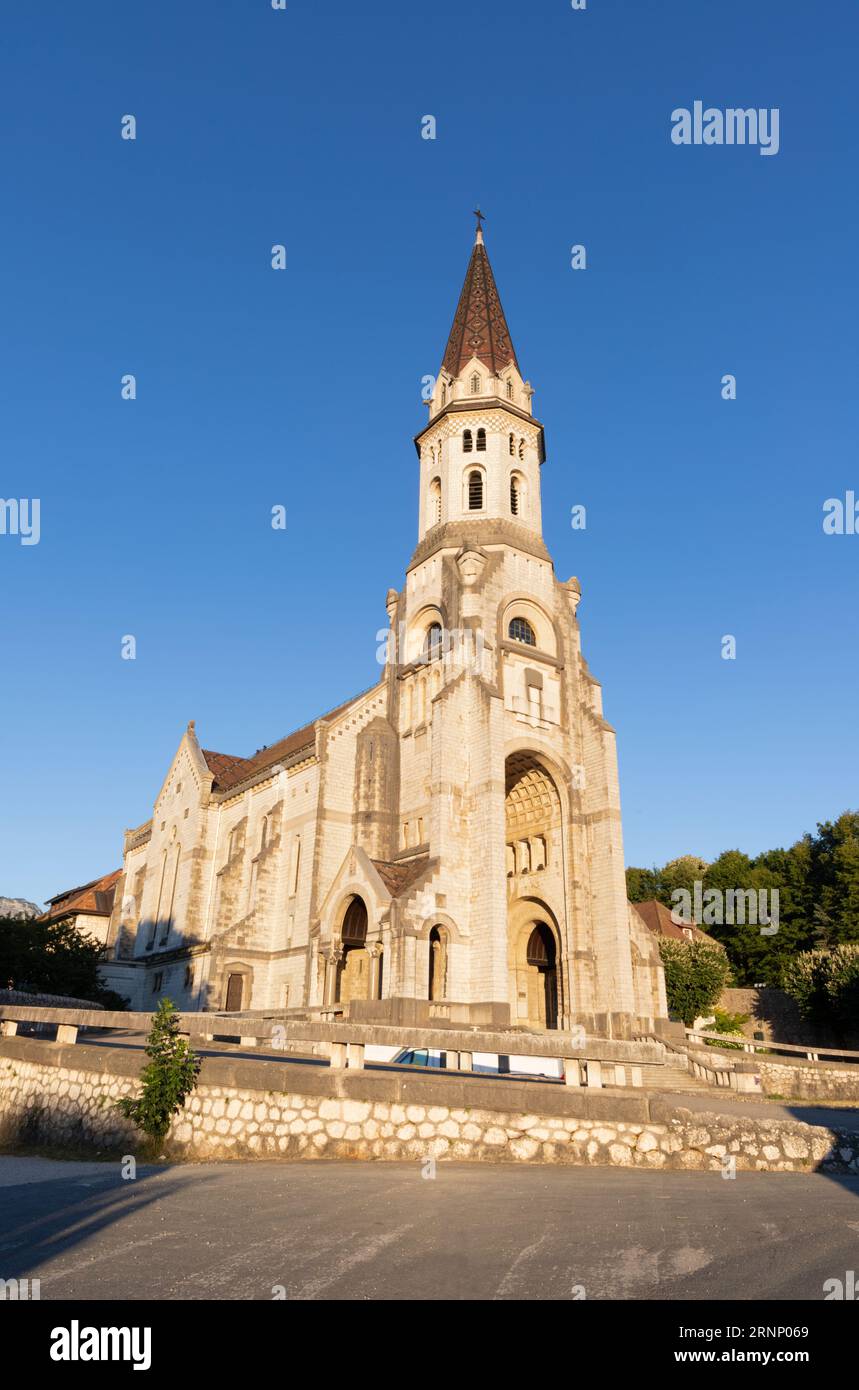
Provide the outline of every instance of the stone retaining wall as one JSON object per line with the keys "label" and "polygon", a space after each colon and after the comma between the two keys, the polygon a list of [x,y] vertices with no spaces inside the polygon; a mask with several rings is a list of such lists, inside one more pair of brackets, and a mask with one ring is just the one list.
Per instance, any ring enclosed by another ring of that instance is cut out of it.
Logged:
{"label": "stone retaining wall", "polygon": [[[679,1106],[676,1098],[604,1092],[594,1096],[566,1088],[378,1073],[335,1073],[326,1068],[300,1068],[274,1063],[205,1059],[199,1087],[171,1129],[163,1153],[174,1159],[297,1158],[518,1161],[717,1170],[732,1156],[738,1169],[859,1172],[859,1137],[797,1123],[691,1112]],[[139,1141],[137,1131],[112,1108],[120,1097],[138,1093],[139,1052],[37,1043],[16,1037],[0,1044],[0,1142],[133,1152]]]}
{"label": "stone retaining wall", "polygon": [[859,1101],[859,1066],[829,1061],[812,1062],[805,1059],[786,1056],[756,1054],[755,1061],[761,1074],[763,1094],[793,1099]]}

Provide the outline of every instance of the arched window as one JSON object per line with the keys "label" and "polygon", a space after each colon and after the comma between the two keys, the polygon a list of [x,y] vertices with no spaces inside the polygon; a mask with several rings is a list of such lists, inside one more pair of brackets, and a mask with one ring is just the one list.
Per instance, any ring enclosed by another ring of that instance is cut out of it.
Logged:
{"label": "arched window", "polygon": [[469,474],[468,489],[468,502],[469,510],[481,510],[483,506],[483,476],[479,471],[475,470]]}
{"label": "arched window", "polygon": [[341,938],[344,945],[362,946],[366,938],[368,915],[366,905],[360,897],[356,897],[351,900],[344,916],[341,931]]}
{"label": "arched window", "polygon": [[480,389],[480,378],[476,373],[472,375],[470,384],[471,394],[478,394]]}
{"label": "arched window", "polygon": [[529,622],[525,619],[521,617],[515,617],[509,622],[508,635],[510,639],[519,642],[536,647],[536,640],[534,631]]}
{"label": "arched window", "polygon": [[508,380],[507,385],[507,395],[508,399],[512,399],[514,389],[512,380]]}
{"label": "arched window", "polygon": [[509,452],[510,456],[515,456],[515,444],[514,437],[513,433],[509,433]]}
{"label": "arched window", "polygon": [[441,394],[441,404],[443,407],[446,403],[446,399],[447,393],[446,383],[442,383]]}
{"label": "arched window", "polygon": [[524,460],[524,454],[525,442],[523,438],[520,438],[518,448],[518,456],[520,460]]}
{"label": "arched window", "polygon": [[434,526],[440,524],[442,519],[442,503],[441,482],[439,478],[434,478],[430,485],[429,496],[429,511],[428,518],[429,526]]}
{"label": "arched window", "polygon": [[477,452],[486,452],[486,432],[484,428],[477,429],[476,448]]}
{"label": "arched window", "polygon": [[443,643],[443,630],[441,624],[434,622],[430,626],[427,632],[424,645],[424,659],[429,662],[436,660],[442,655]]}
{"label": "arched window", "polygon": [[466,429],[463,434],[463,453],[470,453],[473,447],[472,434],[471,430]]}
{"label": "arched window", "polygon": [[518,516],[520,512],[520,485],[519,480],[514,473],[510,480],[510,508],[512,516]]}
{"label": "arched window", "polygon": [[435,925],[430,932],[429,941],[429,966],[428,999],[432,1001],[446,998],[447,968],[447,934],[444,929]]}

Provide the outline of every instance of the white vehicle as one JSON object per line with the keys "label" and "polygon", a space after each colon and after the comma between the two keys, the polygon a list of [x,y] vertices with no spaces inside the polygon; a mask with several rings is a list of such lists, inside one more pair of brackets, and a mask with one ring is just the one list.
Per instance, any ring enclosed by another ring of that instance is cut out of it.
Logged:
{"label": "white vehicle", "polygon": [[[561,1059],[476,1052],[472,1054],[472,1072],[501,1078],[559,1080],[563,1075]],[[390,1060],[392,1065],[403,1066],[414,1066],[431,1069],[444,1069],[448,1067],[447,1052],[437,1049],[416,1049],[408,1048],[399,1050]]]}

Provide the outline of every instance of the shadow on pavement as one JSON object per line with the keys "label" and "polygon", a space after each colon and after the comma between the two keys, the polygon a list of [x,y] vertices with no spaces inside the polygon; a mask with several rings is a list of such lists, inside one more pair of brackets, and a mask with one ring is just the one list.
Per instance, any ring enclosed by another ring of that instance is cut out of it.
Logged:
{"label": "shadow on pavement", "polygon": [[[123,1179],[119,1163],[104,1166],[105,1171],[81,1175],[76,1164],[74,1174],[41,1181],[7,1185],[0,1190],[0,1279],[25,1278],[58,1256],[86,1243],[109,1228],[162,1201],[193,1181],[196,1186],[212,1180],[197,1173],[186,1176],[161,1166],[138,1167],[136,1178]],[[171,1172],[176,1175],[162,1179],[155,1187],[152,1180]]]}

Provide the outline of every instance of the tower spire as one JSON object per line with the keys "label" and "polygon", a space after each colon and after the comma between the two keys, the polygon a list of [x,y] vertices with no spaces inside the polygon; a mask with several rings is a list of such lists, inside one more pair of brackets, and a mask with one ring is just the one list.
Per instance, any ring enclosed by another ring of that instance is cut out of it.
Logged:
{"label": "tower spire", "polygon": [[472,357],[476,357],[496,376],[511,363],[520,371],[495,280],[483,240],[482,223],[484,216],[478,207],[474,212],[477,222],[474,245],[441,366],[454,378],[458,378]]}

